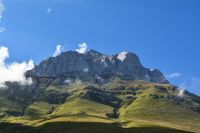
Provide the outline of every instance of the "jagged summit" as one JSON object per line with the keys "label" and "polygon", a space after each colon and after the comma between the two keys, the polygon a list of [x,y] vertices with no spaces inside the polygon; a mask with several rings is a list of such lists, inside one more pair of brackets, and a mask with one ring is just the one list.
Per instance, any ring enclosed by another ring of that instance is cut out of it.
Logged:
{"label": "jagged summit", "polygon": [[106,55],[94,50],[90,50],[85,53],[79,53],[75,51],[69,51],[65,52],[60,55],[55,57],[51,57],[48,59],[43,61],[37,66],[33,69],[27,72],[27,76],[36,77],[60,77],[68,79],[78,79],[86,81],[90,81],[91,80],[100,82],[104,82],[109,81],[112,79],[121,78],[119,79],[132,80],[141,80],[153,82],[158,83],[168,83],[168,82],[162,73],[158,70],[151,70],[147,68],[143,67],[143,66],[140,61],[138,56],[136,54],[129,52],[121,52],[115,55]]}

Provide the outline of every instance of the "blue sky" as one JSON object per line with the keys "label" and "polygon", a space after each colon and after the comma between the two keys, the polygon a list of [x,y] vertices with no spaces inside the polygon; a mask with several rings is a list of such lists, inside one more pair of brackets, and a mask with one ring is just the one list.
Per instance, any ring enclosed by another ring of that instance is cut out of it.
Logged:
{"label": "blue sky", "polygon": [[9,48],[10,57],[7,61],[8,63],[15,61],[20,62],[31,59],[37,64],[42,60],[53,55],[57,44],[61,44],[67,50],[76,50],[78,43],[86,42],[90,48],[108,54],[114,54],[123,51],[128,51],[136,53],[140,58],[142,63],[147,67],[160,69],[168,78],[173,84],[185,87],[196,94],[200,94],[200,64],[198,59],[200,56],[200,1],[198,0],[2,0],[5,10],[3,13],[0,25],[7,29],[0,33],[0,45],[5,46]]}

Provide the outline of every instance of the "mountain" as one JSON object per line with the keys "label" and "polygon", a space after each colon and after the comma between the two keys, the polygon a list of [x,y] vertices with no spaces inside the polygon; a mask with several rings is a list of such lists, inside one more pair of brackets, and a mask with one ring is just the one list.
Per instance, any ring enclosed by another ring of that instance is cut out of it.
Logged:
{"label": "mountain", "polygon": [[27,78],[31,77],[34,82],[30,85],[21,85],[15,82],[6,82],[6,88],[0,88],[0,133],[63,133],[73,133],[77,132],[82,133],[114,133],[158,133],[179,133],[200,132],[200,97],[187,91],[180,90],[179,88],[169,83],[169,82],[159,70],[152,70],[144,67],[141,63],[137,55],[133,53],[123,52],[112,56],[103,54],[93,50],[91,50],[83,54],[73,51],[66,52],[56,57],[52,57],[43,61],[33,69],[26,72]]}
{"label": "mountain", "polygon": [[33,77],[47,77],[64,78],[68,80],[73,80],[79,79],[83,81],[96,81],[100,83],[103,83],[108,82],[112,79],[121,78],[119,79],[132,80],[143,80],[158,83],[169,83],[165,78],[162,73],[158,70],[151,70],[142,66],[139,59],[137,55],[133,53],[123,52],[120,53],[116,55],[108,56],[93,50],[91,50],[83,54],[75,51],[70,51],[63,53],[60,55],[56,57],[52,57],[48,59],[43,61],[31,71],[27,72],[27,75]]}

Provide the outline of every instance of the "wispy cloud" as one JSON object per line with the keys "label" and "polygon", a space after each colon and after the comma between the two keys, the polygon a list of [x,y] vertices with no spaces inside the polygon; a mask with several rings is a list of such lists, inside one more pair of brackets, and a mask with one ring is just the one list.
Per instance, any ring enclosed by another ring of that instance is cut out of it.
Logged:
{"label": "wispy cloud", "polygon": [[181,97],[185,96],[184,95],[185,90],[188,90],[194,93],[198,94],[200,91],[200,77],[190,76],[188,76],[188,75],[177,72],[175,73],[167,74],[166,76],[170,81],[172,83],[177,84],[175,85],[179,86],[179,91],[177,95],[177,96]]}
{"label": "wispy cloud", "polygon": [[190,79],[188,79],[183,82],[186,88],[197,89],[199,89],[200,91],[200,78],[198,77],[194,77]]}
{"label": "wispy cloud", "polygon": [[194,93],[199,94],[200,92],[200,77],[192,75],[189,75],[178,72],[173,72],[175,73],[167,74],[165,75],[169,80],[171,83],[176,85],[179,86],[180,90],[188,90]]}
{"label": "wispy cloud", "polygon": [[0,29],[0,33],[5,31],[7,29],[3,26],[1,26]]}
{"label": "wispy cloud", "polygon": [[64,49],[61,45],[57,45],[56,48],[55,53],[54,51],[53,57],[55,57],[61,54]]}
{"label": "wispy cloud", "polygon": [[3,14],[5,10],[5,7],[2,1],[3,0],[0,0],[0,19],[1,19]]}
{"label": "wispy cloud", "polygon": [[52,12],[52,8],[49,8],[46,10],[47,14],[51,14]]}
{"label": "wispy cloud", "polygon": [[86,43],[82,43],[80,44],[79,45],[79,49],[76,49],[76,51],[82,54],[86,53],[88,50],[89,49],[87,44]]}
{"label": "wispy cloud", "polygon": [[166,77],[170,79],[175,78],[179,78],[183,76],[181,73],[177,72],[169,74],[166,74]]}
{"label": "wispy cloud", "polygon": [[3,14],[5,10],[5,7],[2,0],[0,0],[0,33],[5,31],[7,29],[3,26],[2,25],[2,20]]}
{"label": "wispy cloud", "polygon": [[8,49],[7,47],[1,46],[0,49],[0,76],[1,74],[0,83],[0,87],[6,87],[5,84],[5,82],[9,81],[12,82],[17,82],[21,84],[22,85],[30,85],[32,82],[31,78],[28,78],[28,80],[25,76],[25,72],[28,70],[32,69],[34,66],[33,61],[31,60],[28,62],[16,63],[18,62],[13,62],[9,64],[6,64],[5,60],[8,58],[9,58],[9,54]]}

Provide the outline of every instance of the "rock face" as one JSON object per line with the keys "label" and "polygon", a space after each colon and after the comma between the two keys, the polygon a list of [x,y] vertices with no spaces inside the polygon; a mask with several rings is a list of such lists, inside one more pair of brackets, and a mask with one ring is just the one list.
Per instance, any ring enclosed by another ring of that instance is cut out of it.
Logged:
{"label": "rock face", "polygon": [[91,50],[85,53],[79,53],[75,51],[67,51],[56,57],[51,57],[48,59],[43,61],[37,66],[33,69],[27,72],[27,76],[34,77],[44,77],[57,78],[59,77],[68,81],[71,80],[80,80],[89,81],[106,82],[106,81],[118,78],[122,79],[131,80],[141,80],[153,82],[158,83],[168,83],[168,82],[162,73],[158,70],[151,70],[147,68],[143,67],[137,55],[133,53],[123,52],[116,55],[108,56],[93,50]]}

